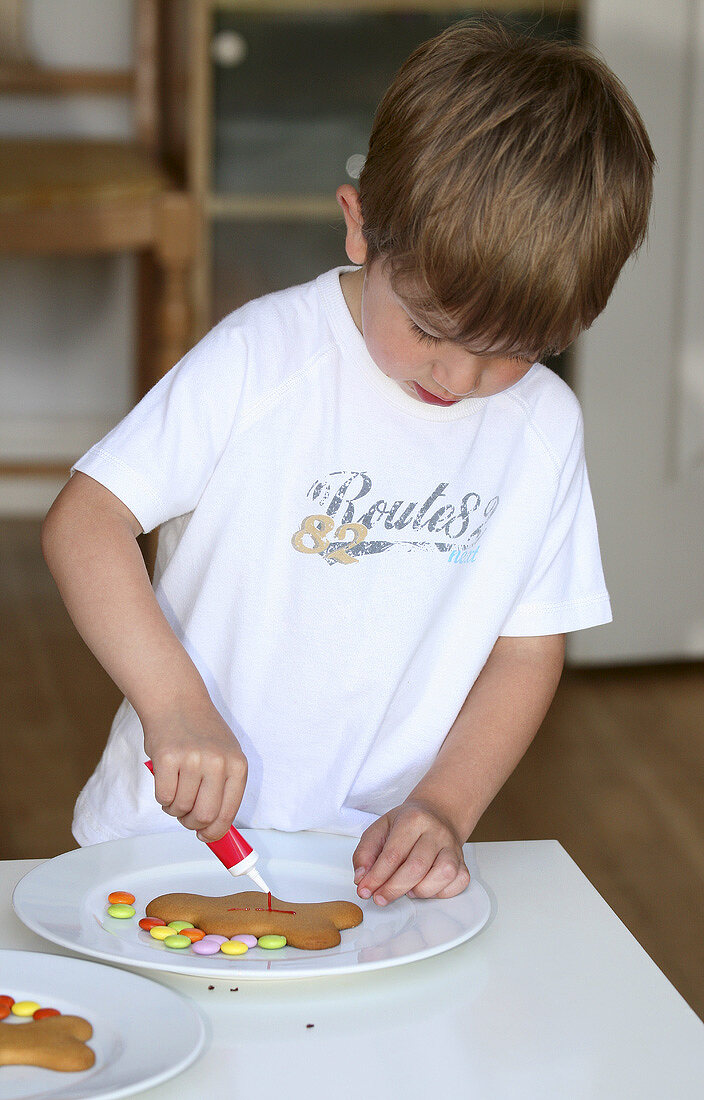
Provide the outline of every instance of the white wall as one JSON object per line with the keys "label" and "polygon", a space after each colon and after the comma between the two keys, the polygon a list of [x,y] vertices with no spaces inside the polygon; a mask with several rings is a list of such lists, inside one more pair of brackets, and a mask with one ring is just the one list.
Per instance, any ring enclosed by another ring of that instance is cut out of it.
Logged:
{"label": "white wall", "polygon": [[[128,255],[89,257],[29,257],[2,255],[0,259],[0,455],[77,457],[126,412],[130,404],[134,354],[134,258]],[[133,24],[132,4],[126,0],[25,0],[28,51],[38,62],[61,67],[125,68],[131,65]],[[90,96],[47,98],[0,96],[0,135],[18,134],[123,138],[134,135],[130,101]],[[61,480],[28,478],[0,479],[0,514],[43,514],[60,488]]]}
{"label": "white wall", "polygon": [[704,658],[704,543],[701,535],[704,510],[704,265],[701,258],[704,245],[704,0],[647,0],[589,0],[587,36],[624,82],[643,116],[658,162],[648,245],[626,266],[605,311],[578,341],[575,350],[575,382],[585,415],[587,453],[606,577],[614,613],[613,624],[573,634],[569,650],[572,662],[600,664]]}

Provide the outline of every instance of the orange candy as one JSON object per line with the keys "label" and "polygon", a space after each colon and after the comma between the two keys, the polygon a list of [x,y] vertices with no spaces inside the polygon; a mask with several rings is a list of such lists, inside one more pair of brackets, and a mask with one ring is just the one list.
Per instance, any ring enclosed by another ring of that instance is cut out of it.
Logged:
{"label": "orange candy", "polygon": [[34,1020],[39,1020],[46,1017],[55,1016],[59,1016],[61,1013],[57,1010],[53,1008],[40,1008],[34,1012],[33,1017]]}
{"label": "orange candy", "polygon": [[154,927],[161,926],[165,926],[166,922],[160,918],[144,917],[139,922],[139,927],[148,932]]}
{"label": "orange candy", "polygon": [[187,929],[182,929],[179,934],[185,936],[190,939],[192,943],[197,942],[205,937],[205,933],[201,929],[195,928],[189,928]]}
{"label": "orange candy", "polygon": [[11,1007],[4,1003],[0,1003],[0,1021],[10,1015]]}
{"label": "orange candy", "polygon": [[0,995],[0,1006],[6,1007],[11,1010],[12,1005],[15,1003],[14,998],[8,995]]}
{"label": "orange candy", "polygon": [[113,891],[108,896],[108,900],[110,904],[127,904],[131,905],[135,902],[135,897],[132,893],[124,891]]}

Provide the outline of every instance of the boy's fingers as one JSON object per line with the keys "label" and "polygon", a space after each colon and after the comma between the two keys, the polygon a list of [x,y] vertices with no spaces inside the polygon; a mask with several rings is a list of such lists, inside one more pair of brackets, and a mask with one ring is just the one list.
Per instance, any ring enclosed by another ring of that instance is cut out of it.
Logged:
{"label": "boy's fingers", "polygon": [[179,771],[178,784],[174,798],[170,805],[163,807],[167,813],[180,819],[190,813],[196,800],[202,777],[200,771],[191,771],[182,766]]}
{"label": "boy's fingers", "polygon": [[[385,884],[388,880],[408,858],[418,840],[417,831],[403,826],[393,826],[390,830],[382,849],[373,863],[358,885],[358,891],[362,897],[369,897]],[[423,872],[414,880],[418,882],[425,873],[433,860],[428,859],[422,867],[419,865],[418,870]]]}
{"label": "boy's fingers", "polygon": [[456,896],[464,891],[469,886],[471,879],[469,870],[464,865],[459,868],[458,874],[454,882],[433,896],[435,896],[440,899],[450,898]]}
{"label": "boy's fingers", "polygon": [[243,788],[239,781],[231,777],[226,782],[219,811],[213,821],[205,828],[199,828],[198,837],[206,842],[211,843],[222,838],[229,829],[233,822],[242,800]]}
{"label": "boy's fingers", "polygon": [[[406,858],[384,882],[374,889],[373,893],[375,902],[382,905],[395,900],[405,894],[425,879],[432,866],[437,853],[437,847],[429,837],[420,837],[412,847]],[[443,886],[448,885],[449,879],[444,879]]]}
{"label": "boy's fingers", "polygon": [[[463,891],[469,883],[470,877],[465,865],[455,850],[443,847],[437,854],[426,875],[414,885],[406,889],[412,889],[416,898],[447,898],[455,896]],[[396,896],[402,896],[396,892],[397,884],[392,878],[384,887],[382,893],[385,898],[390,891]],[[393,900],[390,896],[387,900]]]}
{"label": "boy's fingers", "polygon": [[187,828],[199,830],[209,828],[218,815],[222,801],[223,785],[222,780],[218,775],[210,776],[206,775],[202,779],[191,810],[179,817],[180,822]]}
{"label": "boy's fingers", "polygon": [[355,871],[354,880],[358,885],[362,876],[372,867],[383,848],[389,829],[388,817],[384,815],[375,822],[364,832],[357,847],[352,856],[352,861]]}
{"label": "boy's fingers", "polygon": [[178,765],[174,762],[165,761],[154,764],[154,788],[156,800],[164,807],[170,805],[174,799],[178,784]]}

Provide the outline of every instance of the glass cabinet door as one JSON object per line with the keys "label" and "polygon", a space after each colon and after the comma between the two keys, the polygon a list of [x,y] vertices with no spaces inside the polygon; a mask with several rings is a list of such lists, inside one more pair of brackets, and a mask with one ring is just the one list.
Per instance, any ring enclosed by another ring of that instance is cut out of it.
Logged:
{"label": "glass cabinet door", "polygon": [[[211,324],[251,297],[307,280],[337,264],[346,264],[342,216],[334,200],[335,189],[344,182],[356,182],[363,164],[375,109],[395,72],[416,46],[476,9],[451,9],[445,12],[314,11],[256,14],[224,6],[215,12],[211,56],[213,68],[213,155],[210,184],[216,212],[212,222]],[[507,23],[530,34],[577,38],[575,15],[504,15]]]}

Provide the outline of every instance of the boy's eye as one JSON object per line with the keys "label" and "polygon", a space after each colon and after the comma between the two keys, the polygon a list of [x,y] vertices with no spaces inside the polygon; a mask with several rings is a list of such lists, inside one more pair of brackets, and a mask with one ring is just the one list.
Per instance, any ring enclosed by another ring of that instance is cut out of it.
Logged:
{"label": "boy's eye", "polygon": [[[443,342],[443,338],[437,337],[427,332],[411,320],[410,322],[412,330],[419,341],[428,343],[432,345],[436,345]],[[509,362],[521,363],[528,362],[529,364],[533,362],[533,357],[524,354],[511,356],[506,357]]]}
{"label": "boy's eye", "polygon": [[420,342],[427,342],[434,345],[442,342],[441,338],[436,337],[428,333],[417,325],[416,323],[411,321],[411,326],[414,333]]}

